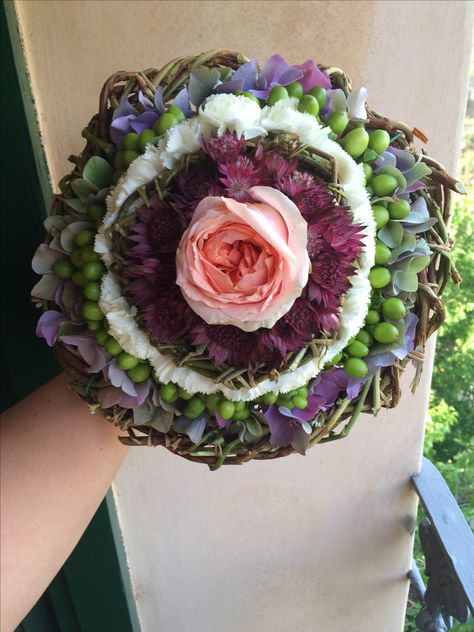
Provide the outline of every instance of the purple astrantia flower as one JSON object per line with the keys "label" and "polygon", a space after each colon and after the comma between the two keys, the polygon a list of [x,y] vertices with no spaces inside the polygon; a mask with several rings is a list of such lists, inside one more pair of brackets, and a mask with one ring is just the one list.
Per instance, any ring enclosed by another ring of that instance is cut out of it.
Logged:
{"label": "purple astrantia flower", "polygon": [[89,373],[96,373],[104,369],[107,364],[108,359],[108,355],[104,349],[96,341],[94,335],[87,333],[82,334],[64,335],[60,337],[61,341],[68,345],[75,346],[87,364]]}
{"label": "purple astrantia flower", "polygon": [[254,89],[249,90],[256,96],[262,99],[266,99],[271,89],[276,86],[285,86],[295,81],[300,80],[303,76],[303,71],[287,63],[282,56],[277,54],[269,58],[265,64],[262,71],[258,77]]}
{"label": "purple astrantia flower", "polygon": [[55,310],[48,310],[41,315],[36,328],[36,335],[45,339],[47,343],[51,348],[57,341],[60,324],[67,320],[67,317],[62,313]]}

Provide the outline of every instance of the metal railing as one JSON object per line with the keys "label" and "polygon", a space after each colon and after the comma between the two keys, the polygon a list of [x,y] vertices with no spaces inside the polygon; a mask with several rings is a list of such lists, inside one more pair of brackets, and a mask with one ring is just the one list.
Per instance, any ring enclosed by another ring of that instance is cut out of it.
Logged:
{"label": "metal railing", "polygon": [[411,592],[415,594],[422,605],[422,609],[418,614],[415,621],[418,629],[424,632],[443,632],[452,628],[453,620],[464,623],[468,620],[469,612],[474,616],[474,536],[459,507],[456,500],[438,469],[428,459],[423,458],[421,472],[411,479],[427,516],[419,523],[419,537],[425,560],[425,573],[428,579],[426,588],[415,560],[409,573],[411,584]]}

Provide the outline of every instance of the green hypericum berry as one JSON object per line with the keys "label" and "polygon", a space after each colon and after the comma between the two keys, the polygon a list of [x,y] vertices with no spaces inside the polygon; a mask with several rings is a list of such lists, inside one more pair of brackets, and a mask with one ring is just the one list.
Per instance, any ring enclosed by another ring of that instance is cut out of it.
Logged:
{"label": "green hypericum berry", "polygon": [[377,239],[375,251],[375,264],[383,266],[387,264],[391,257],[391,250],[383,243]]}
{"label": "green hypericum berry", "polygon": [[388,204],[388,210],[391,219],[397,220],[401,220],[408,216],[410,212],[410,205],[408,201],[401,198],[398,202],[392,202]]}
{"label": "green hypericum berry", "polygon": [[379,230],[389,222],[390,216],[388,210],[384,207],[380,205],[376,204],[372,208],[373,213],[375,222],[376,222],[376,226]]}
{"label": "green hypericum berry", "polygon": [[192,400],[193,394],[180,387],[179,387],[178,391],[179,397],[180,398],[186,401]]}
{"label": "green hypericum berry", "polygon": [[172,106],[168,108],[167,113],[168,113],[174,116],[178,123],[180,123],[187,119],[183,111],[179,108],[175,106]]}
{"label": "green hypericum berry", "polygon": [[100,284],[96,282],[88,282],[83,291],[85,297],[90,300],[97,302],[100,297]]}
{"label": "green hypericum berry", "polygon": [[89,331],[95,332],[99,331],[102,325],[103,324],[99,321],[88,321],[87,326]]}
{"label": "green hypericum berry", "polygon": [[162,400],[167,403],[174,403],[179,397],[177,384],[169,383],[168,384],[162,385],[160,389],[159,394]]}
{"label": "green hypericum berry", "polygon": [[380,317],[379,312],[373,309],[369,309],[365,320],[366,324],[370,326],[376,324],[380,321]]}
{"label": "green hypericum berry", "polygon": [[204,401],[201,397],[197,396],[193,396],[193,398],[185,404],[183,411],[184,416],[190,419],[195,419],[201,415],[204,411],[206,409],[206,405]]}
{"label": "green hypericum berry", "polygon": [[389,196],[393,194],[398,187],[398,180],[393,175],[385,174],[379,174],[373,178],[371,183],[373,188],[376,195],[381,197],[385,196]]}
{"label": "green hypericum berry", "polygon": [[235,405],[233,401],[223,400],[219,405],[218,412],[221,417],[226,420],[230,419],[234,415],[235,411]]}
{"label": "green hypericum berry", "polygon": [[320,110],[324,108],[327,102],[327,93],[325,89],[321,87],[315,87],[310,90],[308,94],[309,94],[315,98],[318,102]]}
{"label": "green hypericum berry", "polygon": [[248,98],[256,102],[260,105],[260,100],[255,95],[248,91],[241,90],[237,90],[233,93],[239,96],[243,96]]}
{"label": "green hypericum berry", "polygon": [[325,366],[328,367],[334,366],[340,362],[342,358],[342,352],[338,352],[330,361],[327,362]]}
{"label": "green hypericum berry", "polygon": [[391,297],[384,300],[382,304],[382,313],[385,318],[391,320],[398,320],[404,317],[406,313],[406,308],[403,302],[399,298]]}
{"label": "green hypericum berry", "polygon": [[105,269],[102,263],[98,262],[90,262],[85,264],[82,270],[84,277],[89,281],[98,281],[104,273]]}
{"label": "green hypericum berry", "polygon": [[92,244],[94,240],[95,236],[94,232],[87,230],[81,230],[77,235],[74,240],[76,245],[81,248]]}
{"label": "green hypericum berry", "polygon": [[128,370],[136,367],[140,361],[135,357],[125,352],[121,352],[117,357],[117,362],[118,366],[124,370]]}
{"label": "green hypericum berry", "polygon": [[391,279],[391,272],[387,268],[381,267],[374,267],[370,272],[368,277],[371,285],[373,288],[378,289],[382,288],[386,286],[390,283]]}
{"label": "green hypericum berry", "polygon": [[369,180],[372,174],[372,168],[369,164],[365,163],[363,163],[363,170],[366,182]]}
{"label": "green hypericum berry", "polygon": [[399,337],[399,331],[395,326],[390,323],[385,322],[381,322],[376,325],[373,331],[373,335],[376,340],[381,343],[386,344],[390,344],[395,342]]}
{"label": "green hypericum berry", "polygon": [[96,332],[96,339],[99,344],[103,346],[104,346],[109,338],[109,337],[108,333],[103,329],[101,329]]}
{"label": "green hypericum berry", "polygon": [[373,341],[373,338],[369,331],[363,329],[359,331],[359,332],[356,336],[356,340],[357,340],[363,343],[369,348]]}
{"label": "green hypericum berry", "polygon": [[137,158],[138,158],[140,154],[137,151],[133,150],[128,150],[124,152],[124,159],[125,168],[128,168],[133,161]]}
{"label": "green hypericum berry", "polygon": [[341,143],[344,149],[350,156],[355,158],[363,154],[368,145],[369,140],[369,136],[367,132],[364,128],[360,127],[352,130],[342,139]]}
{"label": "green hypericum berry", "polygon": [[381,154],[383,152],[389,147],[390,141],[390,135],[384,130],[378,129],[370,133],[369,144],[368,143],[369,148],[374,150],[377,154]]}
{"label": "green hypericum berry", "polygon": [[170,129],[175,126],[178,122],[174,115],[170,113],[163,113],[160,117],[153,125],[153,130],[157,135],[161,135],[165,133]]}
{"label": "green hypericum berry", "polygon": [[299,395],[296,395],[291,398],[292,406],[294,408],[301,409],[305,409],[308,405],[308,403],[307,398]]}
{"label": "green hypericum berry", "polygon": [[99,203],[91,203],[87,208],[87,212],[89,216],[92,220],[96,222],[100,222],[106,214],[106,210],[105,206]]}
{"label": "green hypericum berry", "polygon": [[270,91],[267,98],[267,105],[272,106],[277,102],[283,99],[288,98],[289,94],[285,87],[281,86],[274,86]]}
{"label": "green hypericum berry", "polygon": [[74,249],[70,255],[70,259],[73,264],[76,268],[81,268],[84,264],[84,262],[82,256],[82,249]]}
{"label": "green hypericum berry", "polygon": [[220,393],[213,393],[206,396],[206,405],[208,410],[213,414],[217,411],[222,398]]}
{"label": "green hypericum berry", "polygon": [[361,358],[349,357],[344,363],[343,367],[345,372],[351,377],[357,378],[361,378],[365,376],[368,371],[368,367],[366,363]]}
{"label": "green hypericum berry", "polygon": [[347,113],[344,111],[336,111],[331,114],[328,120],[328,124],[331,129],[335,134],[339,134],[343,132],[347,126],[349,119]]}
{"label": "green hypericum berry", "polygon": [[137,366],[127,371],[128,376],[134,383],[138,383],[143,382],[149,378],[151,372],[151,368],[149,364],[145,363],[139,363]]}
{"label": "green hypericum berry", "polygon": [[138,145],[139,149],[142,153],[145,152],[146,146],[148,144],[152,142],[152,141],[156,136],[155,132],[151,129],[147,129],[140,133]]}
{"label": "green hypericum berry", "polygon": [[261,399],[263,403],[267,405],[271,405],[275,404],[278,398],[278,394],[273,392],[268,392],[263,395]]}
{"label": "green hypericum berry", "polygon": [[113,166],[116,171],[122,171],[126,169],[128,167],[125,163],[124,156],[124,152],[122,151],[117,151],[114,155],[113,162]]}
{"label": "green hypericum berry", "polygon": [[104,315],[99,306],[96,302],[86,301],[82,307],[82,313],[83,317],[87,320],[94,321],[100,321],[104,319]]}
{"label": "green hypericum berry", "polygon": [[92,262],[100,261],[100,255],[94,251],[94,247],[91,245],[83,248],[81,253],[82,259],[85,265],[86,264]]}
{"label": "green hypericum berry", "polygon": [[236,411],[232,417],[233,422],[234,421],[245,421],[249,418],[250,414],[250,412],[246,407],[245,409],[237,411]]}
{"label": "green hypericum berry", "polygon": [[308,394],[308,388],[307,386],[303,386],[299,388],[298,388],[296,392],[296,395],[301,396],[307,398]]}
{"label": "green hypericum berry", "polygon": [[72,275],[71,279],[75,285],[76,285],[80,287],[85,287],[88,282],[81,271],[77,271]]}
{"label": "green hypericum berry", "polygon": [[119,343],[111,336],[109,336],[106,340],[104,345],[106,350],[110,355],[114,356],[118,356],[123,351]]}
{"label": "green hypericum berry", "polygon": [[287,91],[289,96],[295,98],[299,99],[303,96],[304,92],[303,86],[300,81],[295,81],[285,87]]}
{"label": "green hypericum berry", "polygon": [[368,346],[359,340],[354,340],[347,348],[347,352],[349,356],[359,358],[365,357],[368,354],[369,350]]}
{"label": "green hypericum berry", "polygon": [[377,153],[373,150],[369,148],[367,149],[366,149],[362,155],[362,160],[364,163],[373,162],[377,157]]}
{"label": "green hypericum berry", "polygon": [[309,95],[305,95],[300,98],[298,105],[298,111],[316,116],[319,111],[319,105],[317,100],[313,96]]}
{"label": "green hypericum berry", "polygon": [[124,139],[123,144],[125,150],[131,150],[136,151],[138,150],[139,140],[139,134],[134,132],[130,132],[125,135]]}
{"label": "green hypericum berry", "polygon": [[245,401],[237,401],[235,402],[234,403],[236,412],[237,411],[241,411],[245,409],[246,405],[247,405]]}
{"label": "green hypericum berry", "polygon": [[69,279],[74,275],[75,269],[71,262],[66,259],[56,261],[53,265],[52,269],[55,275],[59,278],[65,280]]}

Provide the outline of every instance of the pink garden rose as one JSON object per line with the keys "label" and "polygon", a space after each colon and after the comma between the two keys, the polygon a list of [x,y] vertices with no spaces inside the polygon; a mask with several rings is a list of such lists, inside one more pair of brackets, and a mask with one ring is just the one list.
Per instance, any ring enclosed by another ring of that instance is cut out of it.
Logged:
{"label": "pink garden rose", "polygon": [[294,203],[280,191],[266,186],[255,186],[248,191],[254,202],[242,203],[230,198],[218,197],[206,197],[197,206],[189,226],[183,235],[177,253],[177,283],[190,307],[208,324],[234,325],[245,331],[253,331],[261,327],[271,328],[292,306],[308,282],[310,263],[307,251],[307,224]]}

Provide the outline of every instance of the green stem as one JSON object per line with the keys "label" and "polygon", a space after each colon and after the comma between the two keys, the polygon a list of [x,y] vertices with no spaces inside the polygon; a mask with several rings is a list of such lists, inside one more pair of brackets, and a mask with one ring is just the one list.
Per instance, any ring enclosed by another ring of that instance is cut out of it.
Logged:
{"label": "green stem", "polygon": [[101,139],[95,135],[87,127],[82,130],[82,135],[86,140],[102,149],[106,154],[114,152],[115,146]]}

